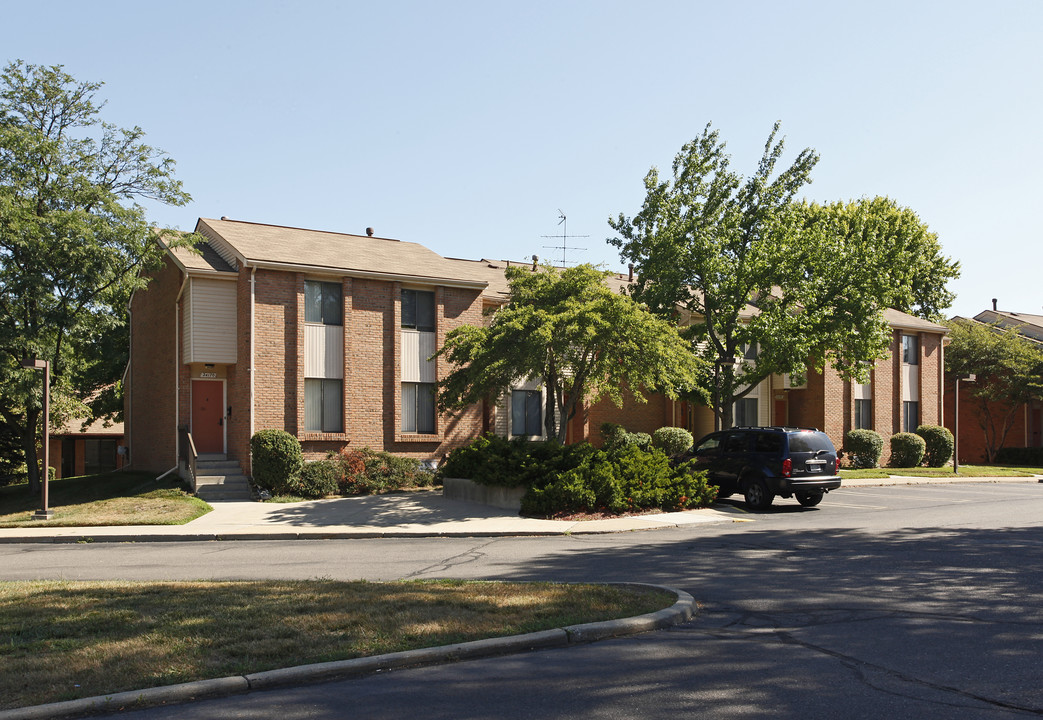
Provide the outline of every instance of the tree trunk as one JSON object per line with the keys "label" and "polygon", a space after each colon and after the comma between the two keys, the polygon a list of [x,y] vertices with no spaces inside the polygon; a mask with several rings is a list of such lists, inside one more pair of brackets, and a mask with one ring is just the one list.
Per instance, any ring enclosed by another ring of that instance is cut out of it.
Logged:
{"label": "tree trunk", "polygon": [[36,443],[36,428],[40,414],[39,410],[26,412],[26,424],[22,429],[22,447],[25,458],[29,483],[29,493],[39,493],[41,489],[40,462],[37,456]]}

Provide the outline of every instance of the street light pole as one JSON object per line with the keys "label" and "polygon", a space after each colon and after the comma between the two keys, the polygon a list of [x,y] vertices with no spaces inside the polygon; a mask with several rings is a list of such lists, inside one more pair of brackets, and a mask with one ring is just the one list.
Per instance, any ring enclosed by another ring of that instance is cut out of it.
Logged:
{"label": "street light pole", "polygon": [[41,509],[35,512],[32,518],[36,520],[47,520],[53,518],[53,511],[49,509],[48,503],[49,485],[49,396],[50,374],[50,363],[46,360],[33,359],[23,361],[23,367],[43,370],[44,377],[43,400],[43,470],[41,480]]}

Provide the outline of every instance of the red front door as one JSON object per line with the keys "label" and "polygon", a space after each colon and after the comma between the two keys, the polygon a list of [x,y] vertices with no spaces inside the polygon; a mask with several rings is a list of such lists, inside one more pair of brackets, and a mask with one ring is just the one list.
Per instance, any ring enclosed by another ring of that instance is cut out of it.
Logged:
{"label": "red front door", "polygon": [[192,380],[192,437],[197,453],[224,453],[224,383],[219,380]]}
{"label": "red front door", "polygon": [[786,426],[788,423],[788,404],[786,400],[780,400],[776,399],[774,403],[774,415],[773,424],[781,426]]}

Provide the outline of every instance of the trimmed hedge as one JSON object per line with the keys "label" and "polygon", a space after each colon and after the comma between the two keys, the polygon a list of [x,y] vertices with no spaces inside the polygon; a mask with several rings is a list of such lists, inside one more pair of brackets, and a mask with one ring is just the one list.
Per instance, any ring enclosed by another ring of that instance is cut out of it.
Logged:
{"label": "trimmed hedge", "polygon": [[1043,467],[1043,447],[1026,447],[1022,448],[1010,447],[1000,448],[994,461],[998,464],[1013,465],[1027,467]]}
{"label": "trimmed hedge", "polygon": [[924,439],[926,448],[925,449],[924,463],[929,467],[941,467],[947,464],[952,459],[954,450],[954,436],[947,428],[933,425],[920,425],[914,433]]}
{"label": "trimmed hedge", "polygon": [[656,430],[652,435],[652,443],[653,447],[658,448],[668,455],[676,455],[691,449],[694,443],[694,439],[692,435],[688,430],[678,427],[664,427]]}
{"label": "trimmed hedge", "polygon": [[539,442],[507,440],[493,436],[483,436],[467,446],[453,451],[438,473],[443,477],[464,477],[480,484],[528,487],[522,499],[522,513],[526,515],[549,516],[581,512],[619,513],[642,509],[676,510],[710,504],[716,496],[716,487],[707,485],[705,473],[692,471],[691,463],[674,468],[669,458],[660,448],[642,449],[639,445],[625,442],[610,450],[598,450],[587,442],[564,446],[555,441]]}
{"label": "trimmed hedge", "polygon": [[845,433],[843,445],[843,453],[849,458],[853,468],[874,468],[879,466],[879,462],[883,449],[883,439],[877,432],[867,429],[855,429]]}
{"label": "trimmed hedge", "polygon": [[923,438],[913,433],[902,432],[894,435],[890,438],[891,454],[890,467],[904,468],[919,467],[922,461],[927,447]]}
{"label": "trimmed hedge", "polygon": [[290,486],[298,480],[303,466],[303,455],[300,443],[297,438],[285,431],[276,429],[265,429],[255,433],[251,439],[253,482],[260,487],[268,490],[274,494],[285,494],[292,492]]}
{"label": "trimmed hedge", "polygon": [[304,464],[300,473],[296,480],[290,482],[288,489],[290,494],[308,498],[320,498],[338,493],[338,480],[339,470],[335,463],[328,460],[320,460]]}
{"label": "trimmed hedge", "polygon": [[346,495],[358,495],[382,493],[412,488],[431,486],[434,482],[434,473],[428,469],[417,459],[397,456],[383,451],[362,448],[329,453],[327,460],[334,469],[335,489]]}
{"label": "trimmed hedge", "polygon": [[631,433],[621,426],[613,423],[606,422],[602,424],[600,431],[604,441],[601,449],[608,450],[632,445],[648,450],[652,445],[652,435],[643,432]]}

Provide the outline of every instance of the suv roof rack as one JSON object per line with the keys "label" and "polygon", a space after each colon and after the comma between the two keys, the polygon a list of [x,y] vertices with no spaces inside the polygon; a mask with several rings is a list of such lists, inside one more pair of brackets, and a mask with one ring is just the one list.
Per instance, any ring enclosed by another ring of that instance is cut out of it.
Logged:
{"label": "suv roof rack", "polygon": [[819,428],[796,426],[783,426],[774,425],[770,426],[734,426],[730,429],[758,430],[771,429],[769,430],[790,431],[808,431],[819,432]]}

